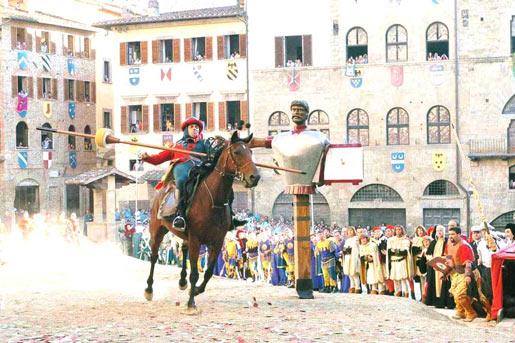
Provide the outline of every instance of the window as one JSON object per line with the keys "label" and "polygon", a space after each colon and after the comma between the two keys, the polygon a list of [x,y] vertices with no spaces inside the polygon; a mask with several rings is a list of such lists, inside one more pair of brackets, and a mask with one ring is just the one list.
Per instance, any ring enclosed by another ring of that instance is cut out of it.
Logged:
{"label": "window", "polygon": [[159,41],[160,45],[159,58],[159,62],[162,63],[172,63],[173,61],[173,42],[172,38],[167,40],[163,40]]}
{"label": "window", "polygon": [[75,100],[75,80],[67,80],[68,84],[68,100]]}
{"label": "window", "polygon": [[129,42],[127,45],[127,60],[129,65],[140,64],[142,63],[141,58],[141,47],[140,42]]}
{"label": "window", "polygon": [[75,51],[74,48],[74,36],[72,35],[68,35],[67,38],[68,46],[67,44],[68,52],[68,56],[73,56]]}
{"label": "window", "polygon": [[360,143],[364,146],[369,146],[369,123],[368,114],[364,110],[360,109],[355,109],[348,113],[347,122],[347,140],[349,144],[353,144]]}
{"label": "window", "polygon": [[89,81],[85,81],[84,84],[84,100],[85,102],[89,102],[91,101],[90,92],[90,85],[91,85]]}
{"label": "window", "polygon": [[[51,132],[41,131],[41,145],[43,149],[53,149],[52,133]],[[46,128],[50,129],[52,128],[50,124],[48,123],[44,123],[42,128]]]}
{"label": "window", "polygon": [[505,105],[502,112],[504,114],[515,114],[515,95],[513,95],[508,101]]}
{"label": "window", "polygon": [[224,58],[228,59],[232,57],[232,58],[236,58],[240,57],[239,35],[227,35],[225,36],[224,37]]}
{"label": "window", "polygon": [[111,70],[110,61],[104,61],[104,69],[103,74],[104,82],[111,82]]}
{"label": "window", "polygon": [[448,144],[451,142],[450,131],[450,113],[445,107],[441,106],[433,106],[429,111],[427,117],[427,136],[428,144]]}
{"label": "window", "polygon": [[351,198],[351,202],[356,202],[360,201],[371,202],[378,200],[385,202],[403,202],[402,197],[392,188],[388,186],[380,184],[372,184],[363,187],[356,192]]}
{"label": "window", "polygon": [[280,111],[276,111],[271,114],[269,118],[269,123],[268,121],[269,126],[286,126],[290,124],[290,120],[288,116],[285,112]]}
{"label": "window", "polygon": [[500,231],[504,231],[505,228],[507,224],[515,222],[515,211],[511,211],[503,214],[494,219],[491,223],[491,225],[495,227],[496,230]]}
{"label": "window", "polygon": [[408,57],[408,53],[407,44],[408,40],[407,35],[407,30],[402,26],[397,24],[392,26],[387,30],[386,37],[386,62],[394,62],[407,61]]}
{"label": "window", "polygon": [[[74,136],[69,135],[68,138],[68,150],[75,150],[76,146],[76,137]],[[72,125],[71,124],[68,128],[68,131],[73,132],[75,132],[75,127]]]}
{"label": "window", "polygon": [[26,123],[22,121],[16,125],[16,147],[19,148],[28,148],[28,128]]}
{"label": "window", "polygon": [[443,196],[452,197],[459,196],[459,192],[456,186],[452,183],[448,181],[444,180],[438,180],[430,183],[425,189],[423,195],[426,196]]}
{"label": "window", "polygon": [[515,189],[515,165],[514,165],[509,168],[509,189]]}
{"label": "window", "polygon": [[51,79],[47,78],[43,78],[43,98],[47,99],[52,98],[52,92],[51,83]]}
{"label": "window", "polygon": [[25,50],[27,50],[27,43],[28,43],[26,39],[26,29],[24,28],[14,28],[13,26],[14,33],[16,36],[16,49]]}
{"label": "window", "polygon": [[[92,151],[92,143],[91,138],[84,138],[84,150],[90,151],[91,149]],[[91,134],[91,130],[89,125],[86,125],[84,131],[85,134]]]}
{"label": "window", "polygon": [[206,42],[205,37],[199,37],[195,38],[192,38],[192,50],[191,48],[192,56],[192,60],[195,61],[201,61],[205,59],[206,57]]}
{"label": "window", "polygon": [[390,110],[387,115],[387,145],[409,145],[409,117],[407,113],[404,109],[396,107]]}
{"label": "window", "polygon": [[[17,76],[17,93],[21,93],[23,91],[31,96],[29,91],[30,85],[29,81],[33,79],[23,76]],[[12,94],[15,95],[17,94]]]}
{"label": "window", "polygon": [[161,113],[160,123],[161,127],[161,131],[165,131],[169,132],[174,131],[174,104],[161,104],[161,109],[160,113]]}
{"label": "window", "polygon": [[348,63],[354,63],[358,64],[363,63],[368,63],[368,39],[366,31],[360,27],[356,27],[348,31],[347,37],[347,55]]}
{"label": "window", "polygon": [[143,131],[142,112],[142,106],[140,105],[135,105],[133,106],[129,106],[129,132],[132,133],[137,133]]}
{"label": "window", "polygon": [[285,39],[285,52],[286,66],[291,66],[294,62],[296,66],[300,66],[303,60],[302,41],[302,36],[286,36]]}
{"label": "window", "polygon": [[513,154],[515,153],[515,120],[511,120],[510,124],[508,128],[508,153]]}
{"label": "window", "polygon": [[46,53],[54,53],[54,51],[50,51],[50,43],[51,45],[50,38],[50,33],[45,31],[44,30],[41,34],[40,41],[39,52]]}
{"label": "window", "polygon": [[238,124],[241,119],[240,105],[240,101],[227,101],[227,130],[231,130],[235,129],[238,125]]}
{"label": "window", "polygon": [[435,22],[429,26],[426,32],[426,58],[428,61],[441,60],[447,60],[449,57],[449,34],[447,26],[439,22]]}
{"label": "window", "polygon": [[312,66],[312,35],[305,35],[303,36],[295,36],[275,37],[275,61],[276,67],[289,67]]}
{"label": "window", "polygon": [[111,110],[104,110],[103,113],[103,127],[106,128],[110,128],[112,127],[111,120]]}
{"label": "window", "polygon": [[[329,117],[325,111],[321,110],[316,110],[312,111],[308,118],[308,125],[320,126],[325,125],[329,125]],[[329,128],[322,128],[318,129],[317,127],[317,131],[318,130],[324,134],[329,138]]]}
{"label": "window", "polygon": [[207,103],[205,102],[195,102],[192,107],[193,113],[192,112],[193,116],[194,117],[198,119],[204,123],[204,127],[206,127],[207,121]]}
{"label": "window", "polygon": [[515,16],[512,16],[511,25],[511,54],[514,54],[515,52]]}

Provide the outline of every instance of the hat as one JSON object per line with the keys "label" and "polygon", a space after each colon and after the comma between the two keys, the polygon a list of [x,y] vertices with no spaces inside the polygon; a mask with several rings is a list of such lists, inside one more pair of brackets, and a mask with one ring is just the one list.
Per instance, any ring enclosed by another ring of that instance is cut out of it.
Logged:
{"label": "hat", "polygon": [[197,124],[199,127],[199,132],[202,132],[204,126],[203,122],[197,119],[192,117],[183,122],[181,126],[181,131],[184,131],[186,127],[192,124]]}
{"label": "hat", "polygon": [[396,228],[392,225],[386,225],[386,229],[394,230]]}
{"label": "hat", "polygon": [[371,230],[374,232],[377,231],[381,231],[382,233],[382,229],[379,227],[375,227]]}
{"label": "hat", "polygon": [[473,227],[472,225],[471,232],[481,232],[482,228],[481,230],[481,226],[477,225],[474,225]]}

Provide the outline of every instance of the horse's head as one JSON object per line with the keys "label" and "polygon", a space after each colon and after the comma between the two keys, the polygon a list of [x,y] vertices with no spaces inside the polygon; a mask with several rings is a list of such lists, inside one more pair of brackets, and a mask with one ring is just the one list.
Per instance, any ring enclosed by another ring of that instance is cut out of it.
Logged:
{"label": "horse's head", "polygon": [[239,138],[237,131],[235,131],[231,137],[230,142],[226,142],[226,147],[218,160],[217,167],[221,173],[232,174],[243,182],[246,188],[251,188],[256,186],[260,178],[259,173],[252,159],[252,151],[247,147],[247,143],[252,139],[252,134],[248,137],[244,139]]}

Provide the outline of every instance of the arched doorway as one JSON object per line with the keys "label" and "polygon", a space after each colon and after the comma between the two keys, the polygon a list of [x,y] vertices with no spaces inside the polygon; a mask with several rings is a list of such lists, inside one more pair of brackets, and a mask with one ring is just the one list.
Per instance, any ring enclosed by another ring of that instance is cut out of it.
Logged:
{"label": "arched doorway", "polygon": [[31,214],[38,213],[40,209],[39,192],[39,183],[32,179],[25,179],[18,183],[15,188],[15,195],[14,206],[18,211],[23,210],[28,212]]}
{"label": "arched doorway", "polygon": [[403,200],[399,193],[389,186],[381,184],[371,184],[361,188],[355,193],[351,199],[351,203],[370,205],[357,208],[349,208],[349,225],[356,226],[369,227],[379,226],[383,224],[390,225],[398,225],[396,224],[406,225],[406,212],[405,208],[398,208],[403,205]]}
{"label": "arched doorway", "polygon": [[461,217],[460,208],[451,205],[453,204],[447,200],[452,200],[459,199],[460,195],[458,188],[452,182],[445,180],[435,180],[428,184],[425,189],[423,195],[423,199],[436,202],[437,206],[428,208],[423,208],[423,224],[426,228],[438,225],[446,225],[450,220],[454,220],[459,224]]}
{"label": "arched doorway", "polygon": [[[293,196],[289,194],[285,194],[282,191],[277,197],[274,203],[272,213],[272,218],[278,220],[281,216],[287,221],[292,222],[293,218]],[[326,223],[330,223],[330,210],[329,205],[326,199],[323,194],[318,192],[311,197],[312,200],[314,223],[318,223],[322,220]]]}

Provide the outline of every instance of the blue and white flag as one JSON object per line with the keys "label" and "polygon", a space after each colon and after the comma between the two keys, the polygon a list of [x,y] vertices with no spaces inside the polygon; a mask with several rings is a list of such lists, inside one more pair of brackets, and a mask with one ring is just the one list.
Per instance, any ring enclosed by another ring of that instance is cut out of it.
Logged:
{"label": "blue and white flag", "polygon": [[28,59],[27,52],[23,51],[19,51],[17,54],[18,66],[21,70],[26,70],[28,67]]}
{"label": "blue and white flag", "polygon": [[70,102],[69,104],[68,102],[68,112],[69,116],[71,119],[75,119],[76,113],[76,104],[74,102]]}
{"label": "blue and white flag", "polygon": [[23,169],[27,168],[28,164],[28,153],[25,151],[18,151],[18,160],[19,166]]}
{"label": "blue and white flag", "polygon": [[76,71],[75,66],[75,62],[73,58],[69,58],[67,59],[67,63],[68,71],[69,75],[74,76]]}
{"label": "blue and white flag", "polygon": [[47,72],[49,72],[52,70],[51,59],[49,55],[43,55],[41,56],[43,69]]}
{"label": "blue and white flag", "polygon": [[391,155],[391,159],[392,169],[397,172],[401,172],[404,170],[405,164],[405,153],[401,152],[392,152]]}
{"label": "blue and white flag", "polygon": [[137,68],[129,68],[129,81],[131,85],[136,86],[139,84],[140,80],[139,73],[140,75],[140,69],[139,67]]}
{"label": "blue and white flag", "polygon": [[200,72],[201,66],[202,65],[197,65],[199,66],[193,66],[193,72],[197,79],[201,82],[203,81],[203,77]]}
{"label": "blue and white flag", "polygon": [[69,163],[72,168],[75,169],[77,164],[76,152],[74,151],[70,151],[69,154]]}

